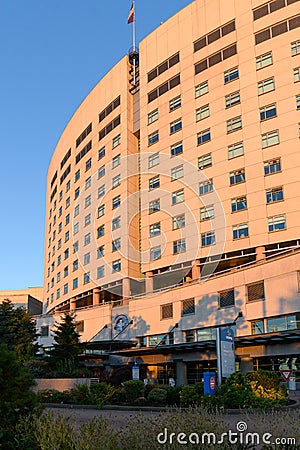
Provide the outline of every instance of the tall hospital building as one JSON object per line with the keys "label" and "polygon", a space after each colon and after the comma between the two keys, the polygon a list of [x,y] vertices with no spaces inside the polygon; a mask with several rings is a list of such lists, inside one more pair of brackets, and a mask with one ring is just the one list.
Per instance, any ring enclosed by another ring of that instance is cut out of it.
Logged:
{"label": "tall hospital building", "polygon": [[97,370],[101,372],[107,365],[136,363],[146,368],[149,377],[165,383],[171,375],[180,383],[194,383],[202,378],[204,370],[216,368],[216,327],[235,323],[236,364],[243,370],[253,367],[269,369],[290,368],[300,373],[300,36],[299,0],[194,0],[151,33],[116,64],[99,82],[80,105],[67,125],[54,152],[48,171],[46,216],[44,314],[37,321],[42,333],[40,342],[45,348],[51,345],[51,327],[63,312],[73,311],[82,341],[87,343],[89,357],[98,356]]}

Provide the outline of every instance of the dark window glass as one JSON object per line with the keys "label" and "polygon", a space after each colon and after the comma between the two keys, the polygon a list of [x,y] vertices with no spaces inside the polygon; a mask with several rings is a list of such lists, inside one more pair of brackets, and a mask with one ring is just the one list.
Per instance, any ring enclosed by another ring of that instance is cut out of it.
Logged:
{"label": "dark window glass", "polygon": [[283,23],[277,25],[273,27],[272,28],[272,37],[275,37],[279,35],[288,31],[287,24],[287,22],[283,22]]}
{"label": "dark window glass", "polygon": [[222,308],[230,306],[234,306],[235,302],[234,299],[234,290],[232,289],[230,290],[228,290],[219,292],[219,307]]}
{"label": "dark window glass", "polygon": [[253,16],[254,20],[256,20],[268,14],[269,13],[268,9],[268,5],[266,5],[259,8],[254,11],[253,12]]}
{"label": "dark window glass", "polygon": [[168,61],[165,61],[165,62],[160,65],[159,64],[158,70],[158,74],[160,74],[164,72],[168,69]]}
{"label": "dark window glass", "polygon": [[178,63],[179,61],[179,53],[177,53],[177,54],[170,58],[169,61],[169,67],[171,67]]}
{"label": "dark window glass", "polygon": [[300,27],[300,16],[298,16],[294,18],[289,20],[289,28],[290,30],[294,29],[298,27]]}
{"label": "dark window glass", "polygon": [[221,37],[220,30],[220,29],[217,30],[208,35],[207,40],[208,38],[208,44],[209,44],[217,40]]}
{"label": "dark window glass", "polygon": [[272,13],[272,12],[282,8],[285,7],[285,0],[276,0],[270,3],[270,13]]}
{"label": "dark window glass", "polygon": [[224,60],[236,54],[237,52],[237,48],[236,44],[235,44],[231,46],[226,49],[223,50],[223,60]]}
{"label": "dark window glass", "polygon": [[162,95],[168,91],[168,82],[165,83],[158,88],[159,96]]}
{"label": "dark window glass", "polygon": [[171,79],[170,82],[170,89],[171,89],[180,84],[180,75],[177,75],[177,76]]}
{"label": "dark window glass", "polygon": [[196,52],[202,48],[204,48],[206,45],[206,37],[200,39],[194,43],[194,52]]}
{"label": "dark window glass", "polygon": [[267,40],[271,38],[270,29],[268,29],[256,34],[255,37],[255,44],[258,44]]}
{"label": "dark window glass", "polygon": [[228,24],[222,27],[222,36],[224,36],[235,30],[235,21],[233,21]]}
{"label": "dark window glass", "polygon": [[148,73],[148,82],[152,81],[153,79],[157,77],[157,68],[155,68],[155,69]]}
{"label": "dark window glass", "polygon": [[207,63],[207,59],[204,60],[200,62],[195,65],[195,74],[197,74],[207,69],[208,65]]}
{"label": "dark window glass", "polygon": [[209,67],[210,67],[222,61],[222,59],[221,52],[218,53],[210,57],[209,58]]}

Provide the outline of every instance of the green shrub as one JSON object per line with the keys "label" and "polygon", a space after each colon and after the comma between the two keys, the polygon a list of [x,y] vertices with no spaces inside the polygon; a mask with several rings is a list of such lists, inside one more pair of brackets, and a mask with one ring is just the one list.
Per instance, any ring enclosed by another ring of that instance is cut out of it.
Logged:
{"label": "green shrub", "polygon": [[183,386],[180,393],[180,402],[182,406],[193,406],[200,405],[202,401],[203,397],[203,390],[201,393],[201,389],[197,386],[199,385],[186,385],[188,386]]}
{"label": "green shrub", "polygon": [[143,381],[139,380],[130,380],[124,382],[124,391],[126,402],[130,403],[134,402],[137,398],[142,397],[144,394],[144,385]]}
{"label": "green shrub", "polygon": [[254,371],[247,373],[247,378],[249,381],[252,390],[257,397],[261,397],[266,399],[271,400],[282,402],[284,401],[287,395],[287,390],[285,386],[280,386],[280,379],[278,374],[274,372],[268,371],[261,370],[257,371]]}
{"label": "green shrub", "polygon": [[93,401],[91,393],[89,388],[87,384],[85,383],[83,384],[78,384],[72,389],[71,390],[71,395],[72,399],[75,404],[93,404]]}
{"label": "green shrub", "polygon": [[161,385],[156,387],[160,387],[158,388],[165,390],[167,394],[166,403],[168,406],[172,406],[176,405],[179,406],[180,404],[180,395],[182,388],[182,386],[175,386],[175,387],[167,385]]}
{"label": "green shrub", "polygon": [[148,397],[148,401],[153,404],[158,405],[166,405],[167,397],[167,392],[165,389],[159,388],[155,388],[149,393]]}
{"label": "green shrub", "polygon": [[102,383],[92,384],[90,387],[90,394],[92,402],[100,407],[103,407],[104,405],[108,405],[113,403],[113,399],[116,394],[116,389],[110,385],[104,382],[100,382]]}
{"label": "green shrub", "polygon": [[56,390],[46,389],[38,392],[38,398],[41,403],[70,403],[72,398],[71,396],[71,392],[70,391],[66,391],[60,392]]}

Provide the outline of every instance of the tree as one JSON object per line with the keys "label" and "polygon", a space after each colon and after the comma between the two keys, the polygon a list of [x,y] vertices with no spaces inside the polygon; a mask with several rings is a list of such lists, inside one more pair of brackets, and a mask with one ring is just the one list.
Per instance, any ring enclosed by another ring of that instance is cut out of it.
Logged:
{"label": "tree", "polygon": [[71,372],[79,366],[79,360],[78,356],[82,351],[82,346],[80,343],[80,336],[76,329],[76,324],[72,315],[68,313],[65,313],[60,323],[56,325],[56,329],[54,333],[54,337],[55,343],[50,352],[50,364],[55,368],[64,372]]}
{"label": "tree", "polygon": [[37,396],[30,390],[34,383],[33,376],[23,367],[15,352],[9,351],[6,345],[0,345],[0,412],[1,416],[0,431],[0,447],[7,449],[16,449],[15,437],[16,435],[16,427],[21,419],[27,416],[34,411],[37,403]]}
{"label": "tree", "polygon": [[6,299],[0,305],[0,345],[6,343],[8,350],[16,352],[18,358],[22,361],[27,361],[35,356],[39,347],[36,341],[37,339],[36,326],[29,313],[22,307],[15,307],[10,300]]}

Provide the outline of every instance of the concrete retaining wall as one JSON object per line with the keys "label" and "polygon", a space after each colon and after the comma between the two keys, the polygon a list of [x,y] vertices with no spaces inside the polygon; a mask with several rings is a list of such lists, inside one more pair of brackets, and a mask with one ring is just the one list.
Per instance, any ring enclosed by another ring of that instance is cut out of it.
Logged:
{"label": "concrete retaining wall", "polygon": [[36,383],[37,384],[33,387],[33,391],[36,392],[47,389],[56,390],[60,392],[74,388],[75,385],[81,384],[85,384],[90,385],[90,378],[63,378],[59,379],[35,379]]}

